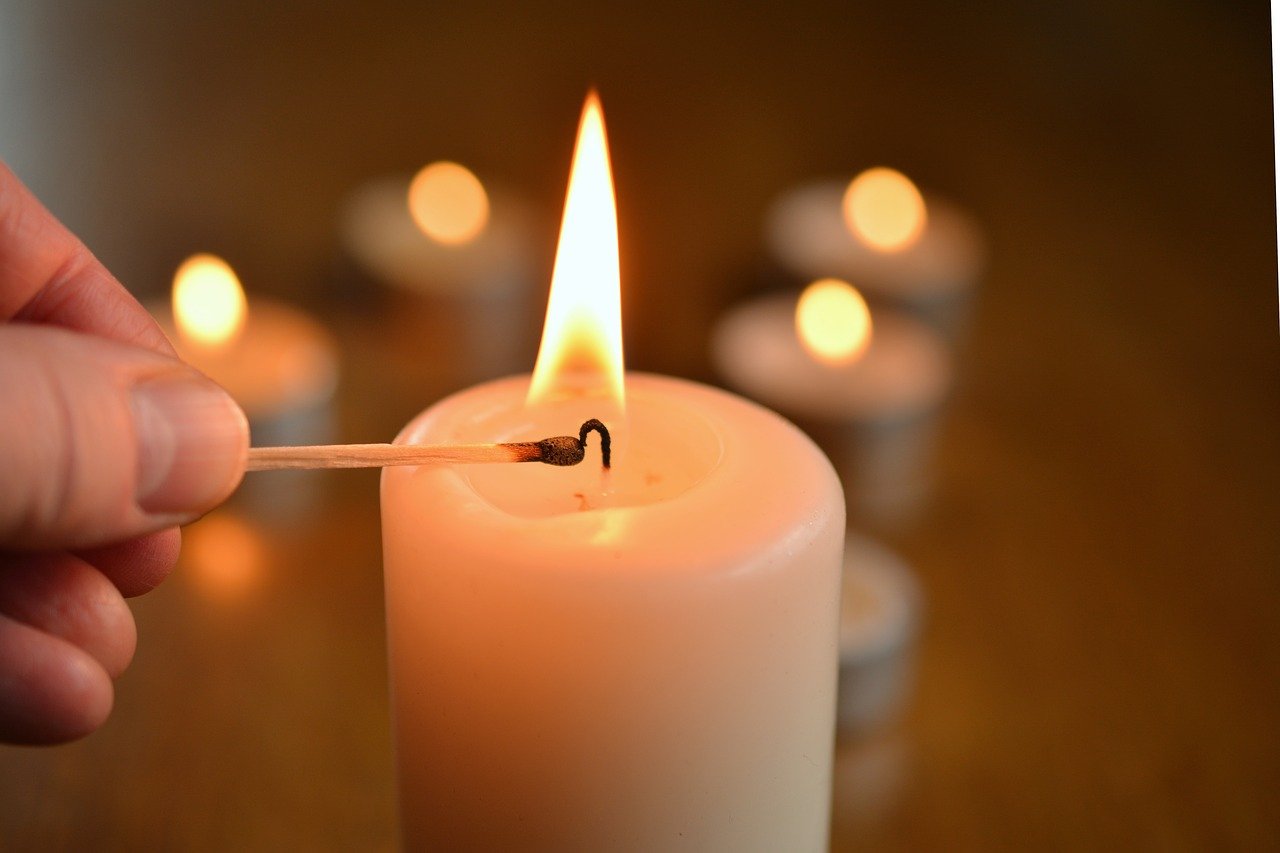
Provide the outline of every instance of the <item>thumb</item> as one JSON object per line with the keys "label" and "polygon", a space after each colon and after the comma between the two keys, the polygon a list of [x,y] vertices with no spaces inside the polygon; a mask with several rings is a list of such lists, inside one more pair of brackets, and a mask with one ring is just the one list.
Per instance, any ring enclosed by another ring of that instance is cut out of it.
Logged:
{"label": "thumb", "polygon": [[114,542],[194,519],[227,497],[239,482],[245,466],[249,431],[242,411],[223,390],[187,365],[147,350],[53,327],[12,324],[0,327],[0,527],[0,548],[82,548]]}

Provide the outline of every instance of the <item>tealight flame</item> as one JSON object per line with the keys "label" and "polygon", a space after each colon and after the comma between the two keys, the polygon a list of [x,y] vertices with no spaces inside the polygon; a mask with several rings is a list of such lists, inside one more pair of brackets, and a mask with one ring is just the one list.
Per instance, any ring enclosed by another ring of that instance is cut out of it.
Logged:
{"label": "tealight flame", "polygon": [[799,339],[809,353],[821,361],[831,364],[847,364],[861,357],[870,343],[872,331],[870,314],[865,301],[855,288],[845,282],[834,279],[823,279],[814,282],[805,289],[797,303],[795,322]]}
{"label": "tealight flame", "polygon": [[489,199],[481,182],[469,169],[455,162],[441,161],[430,164],[419,171],[410,184],[408,195],[409,211],[416,224],[429,237],[445,245],[462,245],[477,238],[487,224],[489,216]]}
{"label": "tealight flame", "polygon": [[618,236],[615,198],[603,114],[598,96],[593,90],[586,98],[578,132],[541,343],[527,400],[529,404],[544,402],[572,389],[581,391],[581,377],[587,375],[622,408],[625,402],[621,320]]}
{"label": "tealight flame", "polygon": [[924,229],[926,221],[926,210],[923,197],[912,181],[900,172],[889,168],[878,167],[864,171],[850,183],[843,197],[843,212],[846,225],[853,234],[876,249],[889,252],[905,249],[917,241]]}
{"label": "tealight flame", "polygon": [[211,254],[197,254],[184,261],[175,273],[172,291],[172,304],[175,326],[183,337],[197,344],[212,347],[220,347],[233,341],[240,333],[245,322],[247,310],[245,294],[235,273],[225,261]]}

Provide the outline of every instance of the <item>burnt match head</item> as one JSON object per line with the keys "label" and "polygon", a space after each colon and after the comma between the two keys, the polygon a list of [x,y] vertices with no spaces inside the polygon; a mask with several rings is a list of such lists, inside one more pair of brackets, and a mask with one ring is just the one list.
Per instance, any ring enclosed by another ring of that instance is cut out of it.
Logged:
{"label": "burnt match head", "polygon": [[606,426],[597,419],[590,419],[582,424],[578,437],[570,436],[555,436],[535,442],[525,442],[503,445],[517,455],[510,461],[525,462],[535,461],[557,466],[572,466],[581,463],[585,456],[587,434],[594,431],[599,433],[603,468],[608,469],[611,464],[611,438]]}
{"label": "burnt match head", "polygon": [[593,418],[584,422],[580,429],[578,441],[583,451],[585,451],[587,437],[590,432],[594,431],[599,433],[603,468],[607,469],[611,468],[611,436],[605,424],[599,420]]}
{"label": "burnt match head", "polygon": [[585,455],[583,443],[579,439],[572,436],[557,436],[541,440],[536,443],[538,451],[537,460],[546,464],[560,466],[570,466],[578,464],[583,460]]}

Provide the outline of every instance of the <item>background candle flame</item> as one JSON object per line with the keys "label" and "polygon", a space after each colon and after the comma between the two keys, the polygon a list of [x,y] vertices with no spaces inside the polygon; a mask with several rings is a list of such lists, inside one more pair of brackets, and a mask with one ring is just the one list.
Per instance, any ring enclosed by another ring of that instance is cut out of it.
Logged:
{"label": "background candle flame", "polygon": [[268,546],[261,533],[250,521],[223,508],[208,515],[184,531],[181,564],[190,580],[209,598],[228,601],[240,598],[262,582],[268,560]]}
{"label": "background candle flame", "polygon": [[823,279],[814,282],[805,289],[797,303],[795,318],[797,333],[802,344],[816,359],[831,364],[847,364],[861,357],[869,345],[872,332],[871,317],[865,301],[855,288],[845,282],[835,279]]}
{"label": "background candle flame", "polygon": [[581,377],[591,376],[593,387],[606,391],[621,409],[625,402],[621,322],[619,258],[616,206],[603,114],[598,96],[593,90],[586,97],[578,132],[541,343],[527,400],[530,405],[544,402],[572,389],[582,391]]}
{"label": "background candle flame", "polygon": [[904,249],[915,243],[923,232],[926,221],[926,209],[923,197],[912,181],[900,172],[889,168],[877,167],[861,172],[849,185],[843,198],[843,211],[846,225],[853,234],[874,248],[883,251],[896,251]]}
{"label": "background candle flame", "polygon": [[184,261],[175,273],[172,292],[172,303],[175,326],[183,337],[197,344],[216,347],[228,344],[240,334],[246,319],[247,307],[244,291],[235,273],[225,261],[211,254],[197,254]]}
{"label": "background candle flame", "polygon": [[430,164],[419,171],[410,184],[407,201],[410,213],[418,227],[429,237],[444,245],[461,245],[476,239],[487,225],[489,214],[489,200],[483,185],[474,173],[458,163],[442,161]]}

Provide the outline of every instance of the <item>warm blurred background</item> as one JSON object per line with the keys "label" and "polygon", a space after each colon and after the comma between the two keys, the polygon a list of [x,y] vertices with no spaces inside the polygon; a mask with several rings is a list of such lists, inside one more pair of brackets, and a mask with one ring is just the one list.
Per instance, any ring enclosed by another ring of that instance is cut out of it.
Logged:
{"label": "warm blurred background", "polygon": [[[608,116],[620,211],[624,312],[629,366],[716,382],[707,347],[716,316],[772,275],[761,236],[767,205],[792,185],[884,163],[963,205],[985,230],[990,253],[967,332],[954,346],[958,385],[942,416],[930,499],[909,523],[866,529],[905,557],[924,586],[925,610],[914,692],[899,720],[838,747],[834,849],[1262,849],[1280,839],[1280,632],[1280,386],[1268,9],[1204,0],[1066,4],[686,4],[350,4],[44,3],[3,0],[0,4],[0,155],[140,298],[164,298],[175,267],[191,252],[214,251],[233,265],[251,294],[282,296],[313,311],[337,337],[342,365],[334,432],[341,441],[386,441],[419,409],[464,383],[400,323],[395,295],[358,270],[337,237],[343,204],[364,182],[448,158],[524,198],[537,285],[546,286],[578,109],[588,84],[599,86]],[[377,475],[364,470],[299,480],[305,500],[243,495],[234,508],[193,525],[179,573],[135,606],[141,644],[107,727],[77,745],[47,750],[0,748],[0,847],[7,849],[386,850],[394,831],[380,580]],[[541,326],[540,306],[526,312],[530,336]]]}

